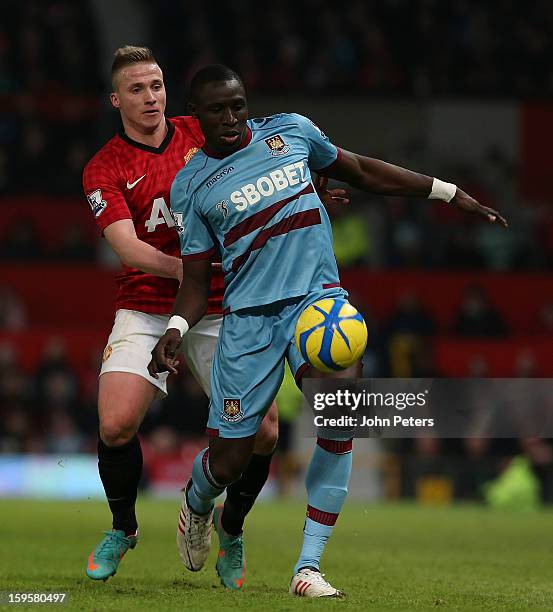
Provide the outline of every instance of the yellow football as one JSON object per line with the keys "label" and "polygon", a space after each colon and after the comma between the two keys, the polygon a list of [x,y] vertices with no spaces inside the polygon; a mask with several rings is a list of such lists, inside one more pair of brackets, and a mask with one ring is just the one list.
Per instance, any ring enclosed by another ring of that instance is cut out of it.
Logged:
{"label": "yellow football", "polygon": [[305,360],[314,367],[324,372],[329,372],[346,369],[356,363],[362,356],[365,350],[368,338],[367,328],[364,320],[360,313],[347,300],[330,298],[317,301],[307,307],[300,316],[297,322],[295,332],[295,341],[298,349]]}

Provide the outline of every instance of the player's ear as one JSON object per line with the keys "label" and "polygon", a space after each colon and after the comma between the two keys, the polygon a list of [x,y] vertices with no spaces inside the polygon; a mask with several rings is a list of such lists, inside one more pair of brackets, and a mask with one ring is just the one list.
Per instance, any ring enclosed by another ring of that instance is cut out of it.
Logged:
{"label": "player's ear", "polygon": [[195,104],[191,102],[189,102],[188,105],[188,110],[191,116],[195,118],[197,118],[198,117],[197,112],[197,108]]}
{"label": "player's ear", "polygon": [[119,109],[120,107],[120,102],[118,97],[116,93],[114,92],[113,91],[110,95],[110,99],[111,103],[114,108]]}

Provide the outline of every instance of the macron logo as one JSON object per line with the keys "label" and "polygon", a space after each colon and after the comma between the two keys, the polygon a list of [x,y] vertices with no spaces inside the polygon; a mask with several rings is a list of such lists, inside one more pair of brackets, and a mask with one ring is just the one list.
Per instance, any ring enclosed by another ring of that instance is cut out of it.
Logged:
{"label": "macron logo", "polygon": [[135,180],[134,182],[130,183],[127,180],[126,186],[129,190],[134,188],[146,175],[145,173],[144,175]]}
{"label": "macron logo", "polygon": [[221,171],[216,175],[209,179],[205,184],[206,188],[208,188],[208,189],[212,186],[219,180],[234,170],[234,166],[229,166],[231,167],[226,168]]}

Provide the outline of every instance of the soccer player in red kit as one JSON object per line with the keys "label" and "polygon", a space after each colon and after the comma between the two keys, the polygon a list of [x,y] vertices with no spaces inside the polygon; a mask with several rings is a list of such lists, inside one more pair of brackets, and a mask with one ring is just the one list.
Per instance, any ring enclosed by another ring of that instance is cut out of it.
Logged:
{"label": "soccer player in red kit", "polygon": [[[89,556],[86,572],[91,579],[104,580],[116,573],[121,557],[137,543],[136,496],[142,469],[142,453],[137,433],[148,407],[158,394],[166,395],[166,374],[156,379],[150,376],[147,369],[153,347],[165,331],[182,275],[177,219],[171,214],[169,196],[171,184],[178,170],[189,161],[203,144],[204,138],[196,120],[187,116],[165,118],[166,95],[162,72],[149,48],[125,46],[117,50],[113,62],[111,103],[121,114],[122,130],[104,145],[85,167],[83,178],[84,191],[100,230],[123,264],[123,272],[118,275],[115,322],[105,350],[100,374],[98,406],[100,427],[98,444],[99,472],[113,517],[113,527]],[[255,455],[248,468],[229,492],[224,508],[224,527],[228,533],[240,536],[244,519],[266,481],[277,436],[277,412],[274,404],[257,437]],[[182,351],[191,371],[209,395],[211,366],[222,317],[223,278],[220,270],[214,270],[209,310]],[[245,566],[241,544],[232,548]],[[196,526],[179,524],[179,530],[194,530]]]}

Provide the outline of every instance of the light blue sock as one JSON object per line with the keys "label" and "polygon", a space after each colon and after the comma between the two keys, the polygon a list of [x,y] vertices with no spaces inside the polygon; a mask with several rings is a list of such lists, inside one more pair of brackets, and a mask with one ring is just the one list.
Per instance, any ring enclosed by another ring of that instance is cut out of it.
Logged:
{"label": "light blue sock", "polygon": [[214,500],[224,491],[225,487],[220,486],[214,479],[209,470],[209,454],[207,448],[199,452],[193,463],[192,478],[192,485],[187,493],[187,497],[188,503],[194,512],[198,514],[205,514],[211,511],[214,505]]}
{"label": "light blue sock", "polygon": [[304,527],[304,537],[300,556],[294,568],[294,575],[302,568],[310,567],[318,570],[322,554],[347,495],[347,488],[351,472],[352,458],[352,440],[333,440],[318,438],[316,446],[307,472],[306,483],[308,498],[307,516]]}

